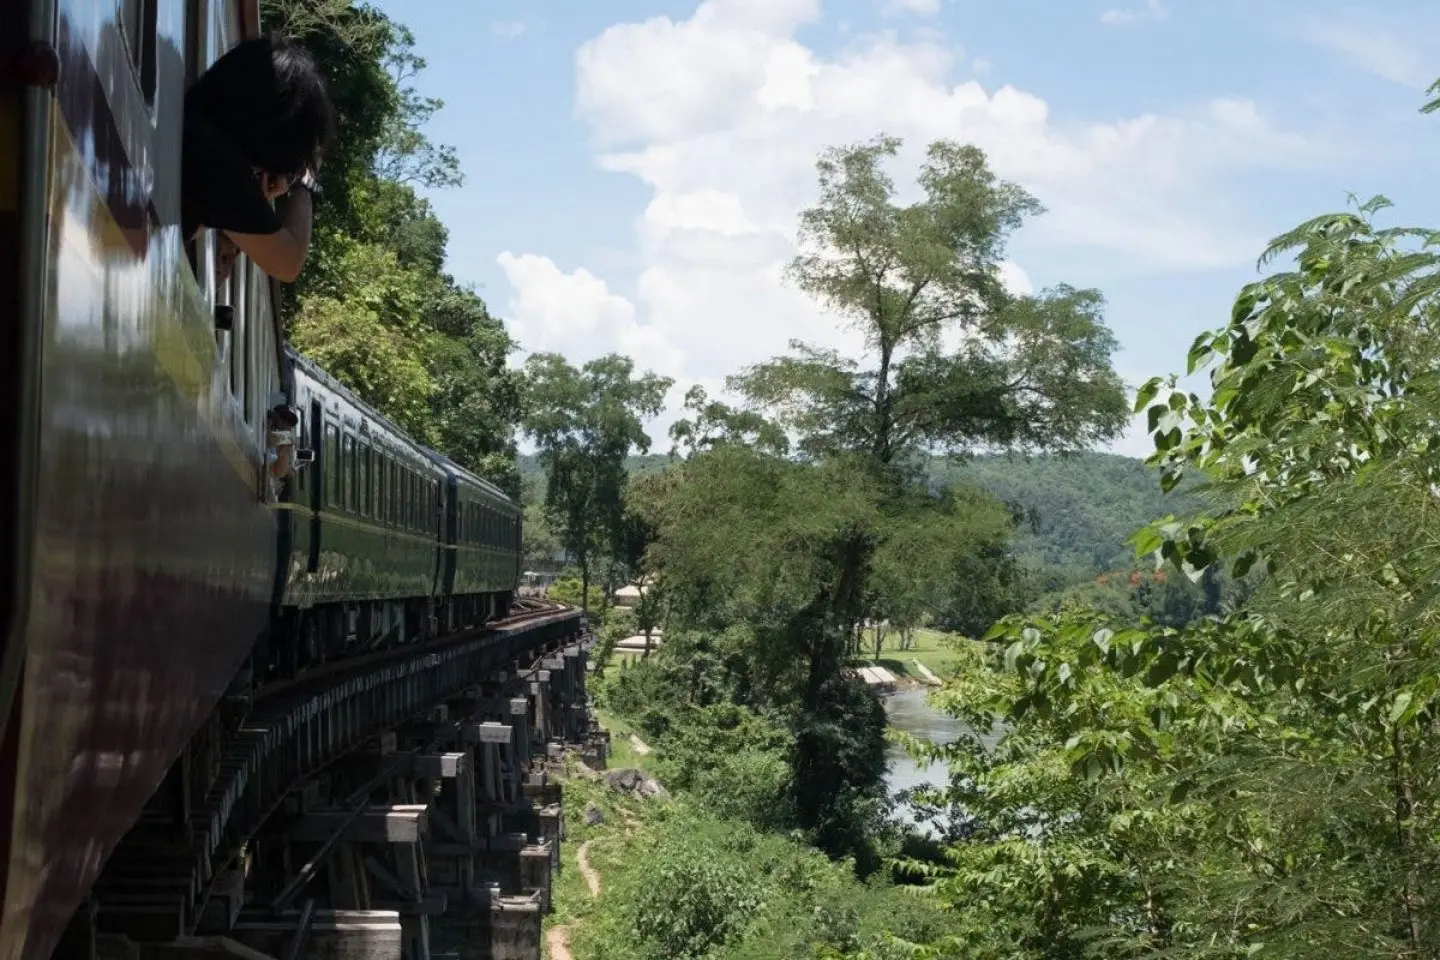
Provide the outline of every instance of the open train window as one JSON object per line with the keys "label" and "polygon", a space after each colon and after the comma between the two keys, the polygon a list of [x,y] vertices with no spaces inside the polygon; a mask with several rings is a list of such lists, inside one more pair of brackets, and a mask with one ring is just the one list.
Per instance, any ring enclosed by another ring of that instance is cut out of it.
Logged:
{"label": "open train window", "polygon": [[249,327],[247,312],[247,292],[243,274],[245,265],[237,261],[233,266],[229,279],[220,293],[221,302],[231,305],[234,311],[232,328],[228,335],[230,340],[230,385],[232,397],[239,401],[248,418],[248,390],[246,361]]}

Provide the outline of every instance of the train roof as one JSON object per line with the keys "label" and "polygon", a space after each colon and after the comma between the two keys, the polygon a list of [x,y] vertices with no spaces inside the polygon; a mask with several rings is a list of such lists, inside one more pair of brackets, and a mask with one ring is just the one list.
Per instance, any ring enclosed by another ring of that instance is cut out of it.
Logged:
{"label": "train roof", "polygon": [[328,389],[340,395],[366,416],[377,421],[388,429],[406,440],[444,472],[503,501],[515,504],[511,498],[491,482],[456,463],[445,455],[428,447],[416,440],[387,417],[355,395],[353,391],[314,362],[286,344],[286,353],[296,367],[303,370],[305,374]]}
{"label": "train roof", "polygon": [[515,503],[510,497],[491,482],[458,464],[442,453],[429,448],[424,448],[434,461],[447,473],[508,503]]}

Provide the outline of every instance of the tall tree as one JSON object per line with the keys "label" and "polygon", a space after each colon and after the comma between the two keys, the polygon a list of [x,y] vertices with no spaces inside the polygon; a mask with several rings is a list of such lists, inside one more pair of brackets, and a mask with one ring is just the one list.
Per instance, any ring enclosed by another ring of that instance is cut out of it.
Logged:
{"label": "tall tree", "polygon": [[654,554],[680,621],[713,631],[744,624],[751,696],[766,708],[784,710],[794,736],[793,785],[800,824],[831,852],[864,855],[864,835],[882,794],[884,717],[877,700],[844,671],[859,621],[888,612],[912,624],[926,607],[939,608],[966,559],[994,549],[1010,524],[1007,512],[987,496],[931,497],[911,466],[933,451],[969,452],[979,447],[1072,449],[1115,434],[1128,416],[1121,384],[1109,365],[1114,340],[1101,322],[1099,293],[1062,287],[1031,298],[1008,295],[998,278],[1007,236],[1039,205],[1019,187],[996,180],[978,149],[943,141],[932,145],[918,176],[922,199],[902,206],[884,166],[899,151],[899,140],[884,138],[827,152],[819,159],[820,201],[801,217],[802,252],[791,265],[791,280],[861,334],[865,352],[856,357],[798,342],[790,354],[749,368],[728,382],[749,404],[738,411],[692,390],[688,416],[671,433],[692,454],[658,498]]}
{"label": "tall tree", "polygon": [[792,281],[861,333],[867,354],[857,359],[797,342],[791,355],[752,367],[731,384],[800,435],[802,450],[811,455],[864,454],[884,468],[919,448],[969,452],[978,447],[1077,449],[1110,438],[1123,426],[1127,415],[1123,387],[1109,360],[1117,344],[1102,320],[1103,297],[1096,291],[1061,286],[1032,297],[1008,294],[999,280],[1006,239],[1040,205],[1020,187],[996,179],[978,148],[941,140],[931,145],[917,178],[924,197],[911,205],[899,205],[884,165],[902,146],[897,138],[881,137],[869,142],[827,151],[819,161],[820,201],[801,216],[800,237],[805,250],[789,267]]}
{"label": "tall tree", "polygon": [[625,458],[633,451],[648,452],[650,440],[642,421],[657,414],[673,381],[648,372],[636,378],[631,359],[614,354],[590,361],[577,370],[557,354],[534,354],[525,364],[526,431],[534,441],[547,474],[546,506],[554,528],[580,567],[586,609],[593,561],[604,551],[620,552],[625,528]]}
{"label": "tall tree", "polygon": [[[938,450],[969,452],[978,447],[1076,449],[1117,434],[1127,416],[1123,385],[1109,363],[1116,341],[1100,319],[1103,299],[1098,292],[1061,286],[1033,297],[1006,293],[999,272],[1008,235],[1041,207],[1023,188],[996,179],[979,148],[947,141],[931,143],[917,178],[922,198],[906,206],[896,202],[894,183],[883,167],[901,148],[899,139],[881,136],[869,142],[825,151],[818,163],[820,200],[801,215],[802,252],[790,266],[792,280],[861,333],[867,354],[858,358],[796,342],[792,354],[750,368],[730,384],[799,438],[800,451],[813,458],[848,457],[880,478],[893,528],[852,532],[843,546],[842,574],[830,588],[831,633],[845,633],[880,596],[866,588],[866,571],[883,542],[924,524],[937,505],[905,496],[902,465],[917,453]],[[821,670],[834,671],[844,645],[835,643]]]}

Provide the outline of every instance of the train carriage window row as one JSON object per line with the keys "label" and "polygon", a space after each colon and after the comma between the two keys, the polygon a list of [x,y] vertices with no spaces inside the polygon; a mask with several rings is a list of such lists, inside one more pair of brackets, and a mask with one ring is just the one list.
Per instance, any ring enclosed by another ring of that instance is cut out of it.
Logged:
{"label": "train carriage window row", "polygon": [[466,501],[459,503],[459,515],[457,541],[463,545],[496,548],[511,547],[515,542],[514,532],[516,523],[515,518],[502,515],[493,505]]}
{"label": "train carriage window row", "polygon": [[[324,492],[322,509],[347,513],[418,534],[433,534],[439,506],[437,484],[431,477],[418,471],[374,440],[354,436],[348,426],[325,422],[320,469]],[[473,541],[480,543],[478,527]]]}

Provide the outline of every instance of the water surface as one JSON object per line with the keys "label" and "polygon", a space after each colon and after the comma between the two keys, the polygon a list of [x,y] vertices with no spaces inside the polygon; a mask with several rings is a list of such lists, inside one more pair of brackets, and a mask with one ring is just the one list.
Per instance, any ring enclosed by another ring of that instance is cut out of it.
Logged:
{"label": "water surface", "polygon": [[[928,688],[903,689],[882,698],[890,725],[913,736],[941,744],[952,743],[969,729],[963,722],[936,709],[927,699]],[[902,747],[893,744],[887,747],[887,784],[892,793],[923,786],[944,785],[948,780],[948,772],[943,763],[922,765],[908,755]],[[896,808],[895,817],[902,822],[914,823],[913,814],[907,803]]]}

